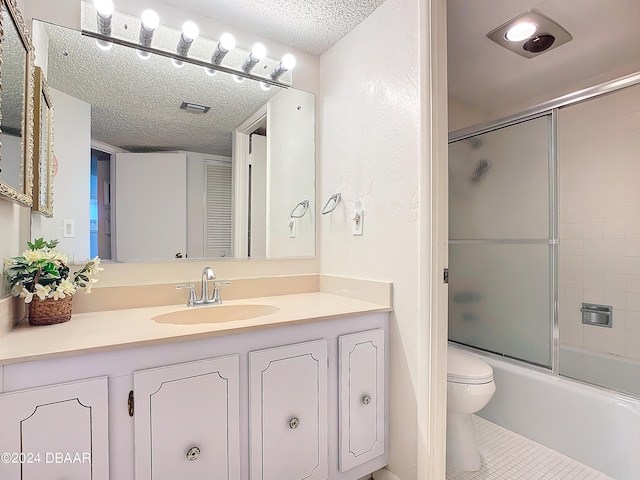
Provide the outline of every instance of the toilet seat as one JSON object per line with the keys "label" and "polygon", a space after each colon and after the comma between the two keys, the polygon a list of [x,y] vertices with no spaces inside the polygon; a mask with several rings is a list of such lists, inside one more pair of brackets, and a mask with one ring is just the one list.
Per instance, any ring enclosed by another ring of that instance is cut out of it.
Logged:
{"label": "toilet seat", "polygon": [[448,352],[447,381],[453,383],[476,385],[489,383],[493,381],[493,370],[486,362],[466,354],[454,350],[449,347]]}

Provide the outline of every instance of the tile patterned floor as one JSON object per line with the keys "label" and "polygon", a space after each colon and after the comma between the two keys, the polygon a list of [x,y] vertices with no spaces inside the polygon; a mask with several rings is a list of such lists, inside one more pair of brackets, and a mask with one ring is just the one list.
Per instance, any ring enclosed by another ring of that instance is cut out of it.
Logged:
{"label": "tile patterned floor", "polygon": [[447,468],[447,480],[583,480],[615,480],[608,476],[568,457],[479,417],[473,416],[478,438],[483,465],[481,470],[476,472],[462,472]]}

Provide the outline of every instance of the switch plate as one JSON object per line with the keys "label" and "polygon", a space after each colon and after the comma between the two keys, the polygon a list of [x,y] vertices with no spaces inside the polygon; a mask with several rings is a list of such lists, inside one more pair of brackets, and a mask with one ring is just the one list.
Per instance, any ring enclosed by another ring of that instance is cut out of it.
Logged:
{"label": "switch plate", "polygon": [[63,238],[72,238],[75,236],[74,225],[74,221],[69,219],[64,219],[63,222],[63,230],[62,234]]}

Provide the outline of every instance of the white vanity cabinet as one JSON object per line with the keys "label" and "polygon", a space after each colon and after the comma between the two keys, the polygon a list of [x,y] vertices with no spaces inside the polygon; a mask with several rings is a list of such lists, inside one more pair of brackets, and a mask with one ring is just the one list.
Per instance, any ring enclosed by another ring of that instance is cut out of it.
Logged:
{"label": "white vanity cabinet", "polygon": [[250,435],[250,480],[327,480],[328,459],[327,430],[327,341],[321,340],[258,351],[249,353],[250,392],[249,397]]}
{"label": "white vanity cabinet", "polygon": [[11,392],[0,395],[0,452],[3,456],[0,465],[0,479],[14,480],[109,480],[108,429],[108,398],[107,377],[93,379]]}
{"label": "white vanity cabinet", "polygon": [[340,471],[344,472],[384,454],[385,442],[385,339],[383,330],[379,329],[339,337],[339,370],[340,450],[339,455]]}
{"label": "white vanity cabinet", "polygon": [[239,360],[237,355],[134,372],[135,412],[135,480],[174,480],[180,478],[195,480],[205,479],[236,480],[240,478],[239,427]]}

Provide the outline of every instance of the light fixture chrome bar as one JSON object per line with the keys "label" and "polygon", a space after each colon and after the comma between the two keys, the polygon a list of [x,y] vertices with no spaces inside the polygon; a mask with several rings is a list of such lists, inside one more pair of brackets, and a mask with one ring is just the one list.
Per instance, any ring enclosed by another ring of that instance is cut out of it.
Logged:
{"label": "light fixture chrome bar", "polygon": [[114,44],[158,55],[178,61],[183,61],[198,66],[207,68],[250,79],[259,82],[284,88],[289,88],[289,85],[263,77],[220,65],[215,64],[188,57],[180,56],[174,53],[142,45],[125,40],[113,37],[109,37],[92,31],[84,29],[80,31],[82,35],[102,41],[110,42]]}

